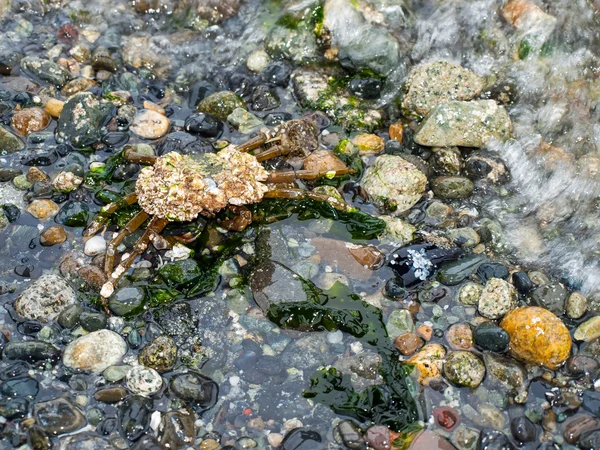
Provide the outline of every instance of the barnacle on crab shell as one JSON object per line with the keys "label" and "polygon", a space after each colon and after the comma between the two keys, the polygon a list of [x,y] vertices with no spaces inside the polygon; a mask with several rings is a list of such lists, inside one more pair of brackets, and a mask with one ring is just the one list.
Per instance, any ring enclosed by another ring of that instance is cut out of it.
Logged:
{"label": "barnacle on crab shell", "polygon": [[231,146],[216,154],[204,154],[196,158],[172,152],[158,158],[154,166],[145,167],[139,175],[136,187],[139,205],[150,215],[174,221],[189,221],[195,219],[198,215],[211,216],[228,205],[241,205],[255,203],[261,201],[267,188],[262,182],[267,179],[268,173],[253,156],[236,150]]}

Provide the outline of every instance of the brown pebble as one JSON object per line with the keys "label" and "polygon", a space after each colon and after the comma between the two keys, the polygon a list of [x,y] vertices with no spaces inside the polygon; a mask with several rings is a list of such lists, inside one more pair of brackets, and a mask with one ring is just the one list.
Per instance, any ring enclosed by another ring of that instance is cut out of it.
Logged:
{"label": "brown pebble", "polygon": [[40,244],[43,246],[50,246],[63,243],[67,240],[67,235],[65,229],[61,226],[51,226],[42,232],[40,236]]}
{"label": "brown pebble", "polygon": [[457,323],[449,327],[445,334],[445,337],[450,347],[454,350],[468,350],[472,348],[473,344],[473,335],[472,330],[469,324],[463,323]]}
{"label": "brown pebble", "polygon": [[310,154],[304,161],[304,169],[314,171],[321,171],[342,170],[347,168],[346,164],[338,157],[330,151],[322,149],[323,150],[318,150]]}
{"label": "brown pebble", "polygon": [[431,340],[433,331],[432,327],[428,325],[422,325],[418,327],[416,331],[418,335],[424,339],[426,341],[427,341]]}
{"label": "brown pebble", "polygon": [[66,276],[70,275],[75,274],[80,266],[80,264],[76,259],[74,254],[67,254],[60,263],[59,268],[61,275]]}
{"label": "brown pebble", "polygon": [[408,356],[413,354],[424,345],[424,340],[420,336],[413,332],[407,332],[395,338],[394,344],[403,355]]}
{"label": "brown pebble", "polygon": [[99,289],[103,286],[107,279],[106,275],[102,269],[93,265],[90,265],[79,268],[77,272],[80,277],[87,283],[91,286],[95,288]]}
{"label": "brown pebble", "polygon": [[168,118],[152,110],[145,109],[140,111],[135,115],[133,123],[130,128],[131,131],[139,136],[148,139],[156,139],[165,135],[169,128],[170,123]]}
{"label": "brown pebble", "polygon": [[47,182],[50,181],[50,177],[44,172],[40,169],[36,167],[30,167],[26,175],[26,179],[31,183],[34,183],[39,181],[43,181]]}
{"label": "brown pebble", "polygon": [[34,132],[41,131],[48,127],[51,121],[51,117],[49,113],[41,108],[37,107],[33,107],[17,111],[14,112],[12,119],[12,127],[22,136],[26,136]]}
{"label": "brown pebble", "polygon": [[59,208],[57,204],[51,200],[47,199],[37,199],[32,201],[26,209],[27,212],[37,219],[43,221],[48,219],[48,218],[57,214],[59,210]]}
{"label": "brown pebble", "polygon": [[392,124],[389,126],[389,135],[390,139],[396,140],[400,142],[402,142],[403,136],[403,125],[401,122],[397,122]]}
{"label": "brown pebble", "polygon": [[101,389],[95,392],[94,397],[97,401],[105,403],[116,403],[122,400],[127,396],[127,392],[124,388],[120,387],[111,387],[107,388]]}
{"label": "brown pebble", "polygon": [[369,269],[374,270],[378,269],[382,264],[384,260],[384,256],[375,246],[366,245],[346,244],[349,252],[359,264]]}
{"label": "brown pebble", "polygon": [[600,428],[600,421],[596,418],[589,415],[577,415],[568,420],[565,425],[564,428],[563,436],[568,443],[575,444],[584,433]]}

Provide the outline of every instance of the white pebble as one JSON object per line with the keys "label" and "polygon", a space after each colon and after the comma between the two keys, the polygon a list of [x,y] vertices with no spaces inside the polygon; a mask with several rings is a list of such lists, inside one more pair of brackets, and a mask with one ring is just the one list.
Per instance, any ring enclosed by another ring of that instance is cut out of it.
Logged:
{"label": "white pebble", "polygon": [[266,51],[262,50],[257,50],[251,54],[248,58],[246,62],[248,69],[256,73],[260,72],[268,66],[270,62],[270,58]]}
{"label": "white pebble", "polygon": [[154,411],[151,416],[150,427],[155,431],[157,431],[160,425],[161,421],[161,413],[158,411]]}
{"label": "white pebble", "polygon": [[106,242],[102,236],[96,235],[88,240],[85,244],[84,253],[88,256],[95,256],[102,253],[106,251],[106,246],[107,246]]}
{"label": "white pebble", "polygon": [[238,386],[240,382],[240,377],[236,376],[231,376],[229,379],[231,386]]}
{"label": "white pebble", "polygon": [[358,354],[363,352],[363,347],[362,343],[358,342],[353,342],[350,346],[351,350],[354,354]]}
{"label": "white pebble", "polygon": [[149,396],[157,392],[161,389],[163,382],[162,378],[156,370],[142,366],[135,366],[130,369],[126,376],[126,387],[134,394],[138,394],[144,396]]}
{"label": "white pebble", "polygon": [[343,332],[340,330],[336,330],[338,331],[328,333],[327,337],[327,341],[331,344],[338,344],[342,342],[343,338]]}
{"label": "white pebble", "polygon": [[268,434],[267,439],[270,445],[275,448],[279,447],[283,440],[283,435],[279,433],[272,433]]}

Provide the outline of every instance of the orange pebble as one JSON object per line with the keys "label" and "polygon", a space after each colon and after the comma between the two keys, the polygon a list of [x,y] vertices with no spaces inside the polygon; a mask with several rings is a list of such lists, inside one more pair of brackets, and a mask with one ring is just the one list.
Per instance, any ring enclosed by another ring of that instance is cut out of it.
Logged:
{"label": "orange pebble", "polygon": [[389,135],[390,139],[396,140],[400,142],[402,142],[403,136],[403,126],[401,122],[397,122],[392,124],[389,126]]}

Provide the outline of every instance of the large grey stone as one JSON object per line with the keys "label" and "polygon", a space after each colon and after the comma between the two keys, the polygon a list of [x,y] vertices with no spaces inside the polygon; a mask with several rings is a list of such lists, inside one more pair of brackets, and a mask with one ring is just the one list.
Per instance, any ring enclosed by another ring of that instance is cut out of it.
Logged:
{"label": "large grey stone", "polygon": [[47,322],[54,319],[66,307],[77,303],[77,297],[75,292],[65,280],[61,276],[53,274],[47,274],[42,276],[25,289],[15,302],[14,306],[17,313],[26,320],[38,320],[42,322]]}

